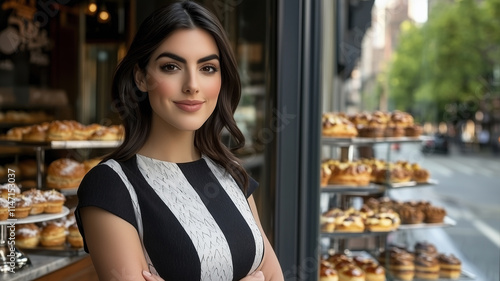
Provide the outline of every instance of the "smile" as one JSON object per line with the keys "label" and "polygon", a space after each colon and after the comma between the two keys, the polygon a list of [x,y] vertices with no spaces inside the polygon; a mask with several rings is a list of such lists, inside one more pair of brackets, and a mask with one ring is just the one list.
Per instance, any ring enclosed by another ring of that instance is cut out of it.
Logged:
{"label": "smile", "polygon": [[186,100],[182,101],[174,102],[175,105],[180,109],[187,112],[194,112],[199,110],[202,106],[204,102],[203,101],[191,100]]}

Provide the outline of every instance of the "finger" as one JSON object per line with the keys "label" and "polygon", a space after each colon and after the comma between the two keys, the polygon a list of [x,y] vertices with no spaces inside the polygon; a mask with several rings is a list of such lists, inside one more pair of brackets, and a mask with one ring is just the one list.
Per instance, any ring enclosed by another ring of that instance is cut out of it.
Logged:
{"label": "finger", "polygon": [[153,275],[149,272],[145,270],[143,270],[142,274],[146,281],[163,281],[165,280],[160,277],[155,275]]}
{"label": "finger", "polygon": [[261,278],[265,276],[264,275],[262,271],[255,271],[255,272],[251,274],[253,276],[257,278]]}

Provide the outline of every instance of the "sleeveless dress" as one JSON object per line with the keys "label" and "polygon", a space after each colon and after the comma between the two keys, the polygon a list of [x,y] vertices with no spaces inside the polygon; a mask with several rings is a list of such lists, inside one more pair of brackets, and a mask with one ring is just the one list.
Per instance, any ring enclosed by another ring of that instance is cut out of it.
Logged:
{"label": "sleeveless dress", "polygon": [[87,173],[78,190],[78,205],[75,211],[75,216],[85,244],[84,249],[89,252],[85,241],[85,230],[81,222],[79,210],[87,206],[93,206],[101,208],[123,219],[135,227],[141,239],[144,253],[151,271],[166,280],[239,280],[255,270],[262,261],[264,250],[263,239],[251,211],[247,199],[259,185],[251,178],[246,196],[233,178],[223,168],[204,155],[198,160],[186,163],[174,163],[162,161],[137,154],[129,160],[122,162],[111,160],[101,163]]}

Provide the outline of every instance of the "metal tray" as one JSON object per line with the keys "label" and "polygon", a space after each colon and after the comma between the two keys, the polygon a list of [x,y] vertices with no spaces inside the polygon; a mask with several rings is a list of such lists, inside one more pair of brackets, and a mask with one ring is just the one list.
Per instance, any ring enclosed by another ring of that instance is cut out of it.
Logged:
{"label": "metal tray", "polygon": [[360,232],[331,232],[321,232],[321,237],[340,238],[351,238],[364,237],[368,237],[380,235],[386,235],[395,231],[397,230],[387,231],[377,231],[379,232],[364,230],[366,231]]}
{"label": "metal tray", "polygon": [[387,185],[388,188],[393,189],[403,188],[410,187],[423,187],[431,185],[436,185],[439,183],[438,180],[433,179],[429,179],[427,182],[423,183],[418,183],[415,181],[404,182],[398,183],[392,183]]}
{"label": "metal tray", "polygon": [[340,137],[338,138],[334,137],[330,137],[322,136],[322,144],[326,145],[345,146],[363,146],[384,143],[418,143],[432,138],[427,136],[411,137],[393,137],[371,138],[364,138],[360,137],[344,138]]}
{"label": "metal tray", "polygon": [[321,192],[329,192],[342,193],[369,194],[380,193],[385,191],[385,187],[383,185],[375,184],[371,183],[370,185],[366,186],[357,186],[335,185],[328,185],[320,188]]}
{"label": "metal tray", "polygon": [[398,230],[409,230],[418,229],[435,228],[440,227],[438,228],[455,226],[456,225],[456,221],[447,216],[445,216],[443,223],[430,223],[410,224],[401,224],[398,228]]}
{"label": "metal tray", "polygon": [[[462,269],[461,274],[458,279],[440,278],[433,280],[436,281],[452,281],[450,280],[457,281],[462,281],[475,280],[476,276],[474,274],[464,270],[463,271]],[[387,273],[387,280],[398,280],[404,281],[401,279],[396,278],[389,273]],[[429,280],[414,277],[412,280],[415,281],[427,281]]]}
{"label": "metal tray", "polygon": [[0,140],[0,146],[30,147],[34,148],[38,147],[46,149],[67,149],[90,148],[111,148],[116,147],[120,145],[122,141],[111,141],[89,140],[78,140],[56,141],[46,141],[42,142],[30,141],[20,141],[4,140]]}
{"label": "metal tray", "polygon": [[75,248],[70,246],[70,245],[66,243],[63,245],[50,247],[38,246],[34,248],[24,248],[18,247],[19,249],[20,250],[26,254],[48,255],[55,256],[77,256],[86,254],[86,253],[83,248]]}

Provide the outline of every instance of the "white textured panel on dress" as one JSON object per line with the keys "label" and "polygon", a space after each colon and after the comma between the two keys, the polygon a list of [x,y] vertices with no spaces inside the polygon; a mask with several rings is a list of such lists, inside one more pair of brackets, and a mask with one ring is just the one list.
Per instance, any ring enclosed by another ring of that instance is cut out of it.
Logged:
{"label": "white textured panel on dress", "polygon": [[256,245],[256,250],[254,262],[249,273],[251,273],[256,270],[261,263],[264,249],[262,233],[257,225],[247,200],[243,192],[230,174],[221,166],[213,162],[210,158],[203,156],[212,172],[215,176],[228,195],[233,201],[235,205],[247,223],[253,234]]}
{"label": "white textured panel on dress", "polygon": [[135,216],[137,222],[138,230],[144,255],[151,273],[158,275],[158,274],[151,261],[146,249],[145,248],[143,240],[143,229],[141,212],[136,192],[125,174],[122,169],[119,163],[112,159],[111,159],[101,163],[108,166],[116,172],[126,187],[130,194],[134,210]]}
{"label": "white textured panel on dress", "polygon": [[180,169],[177,164],[158,160],[137,154],[137,163],[140,171],[149,184],[168,207],[183,227],[190,238],[199,256],[201,265],[201,280],[233,280],[233,267],[230,249],[224,234],[197,193],[190,184]]}

